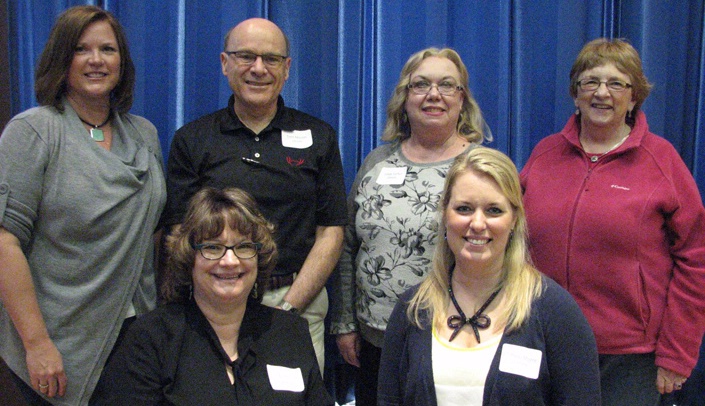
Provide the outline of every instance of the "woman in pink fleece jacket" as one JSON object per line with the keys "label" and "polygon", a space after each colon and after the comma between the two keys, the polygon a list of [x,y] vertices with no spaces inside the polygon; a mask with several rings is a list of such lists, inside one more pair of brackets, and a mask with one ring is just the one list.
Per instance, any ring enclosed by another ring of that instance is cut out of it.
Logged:
{"label": "woman in pink fleece jacket", "polygon": [[661,395],[681,388],[696,363],[701,339],[705,330],[705,294],[705,208],[692,175],[672,145],[649,131],[645,115],[640,109],[651,88],[643,72],[640,58],[636,50],[624,40],[597,39],[585,45],[572,66],[570,91],[577,110],[561,132],[545,138],[536,146],[521,173],[533,257],[537,267],[568,290],[576,300],[593,328],[599,350],[603,405],[655,405]]}

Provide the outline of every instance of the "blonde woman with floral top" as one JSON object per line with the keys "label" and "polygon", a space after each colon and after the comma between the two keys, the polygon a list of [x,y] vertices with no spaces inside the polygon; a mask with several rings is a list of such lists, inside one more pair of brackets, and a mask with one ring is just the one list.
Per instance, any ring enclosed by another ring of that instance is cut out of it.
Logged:
{"label": "blonde woman with floral top", "polygon": [[355,179],[348,199],[349,221],[346,229],[345,248],[338,266],[338,277],[333,283],[331,333],[337,335],[336,341],[345,361],[360,368],[356,383],[356,405],[376,405],[377,374],[385,330],[391,313],[400,295],[421,281],[428,271],[437,237],[436,210],[443,187],[445,175],[456,156],[492,138],[481,112],[468,87],[468,72],[459,55],[452,49],[429,48],[413,54],[403,68],[397,85],[387,108],[387,122],[382,140],[389,142],[372,151],[366,158]]}

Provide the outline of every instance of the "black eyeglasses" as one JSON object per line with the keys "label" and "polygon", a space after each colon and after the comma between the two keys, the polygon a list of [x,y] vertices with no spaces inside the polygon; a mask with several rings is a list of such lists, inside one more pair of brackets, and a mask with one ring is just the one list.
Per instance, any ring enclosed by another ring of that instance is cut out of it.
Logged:
{"label": "black eyeglasses", "polygon": [[601,84],[605,84],[608,90],[615,92],[621,92],[626,90],[633,85],[620,80],[601,81],[595,78],[589,78],[587,79],[578,80],[577,84],[580,90],[585,91],[595,91],[599,88]]}
{"label": "black eyeglasses", "polygon": [[407,87],[410,90],[415,94],[424,95],[428,94],[435,85],[439,93],[443,95],[450,96],[454,95],[458,91],[462,90],[463,87],[452,81],[443,81],[439,83],[432,83],[428,81],[424,80],[420,80],[408,84]]}
{"label": "black eyeglasses", "polygon": [[261,57],[264,64],[270,67],[277,67],[281,66],[288,56],[281,55],[268,53],[266,54],[258,54],[248,51],[225,51],[223,52],[229,56],[234,57],[235,62],[239,65],[247,66],[252,65],[255,63],[258,57]]}
{"label": "black eyeglasses", "polygon": [[212,243],[206,243],[191,245],[194,249],[199,251],[203,258],[210,260],[218,260],[224,257],[227,251],[228,250],[232,250],[236,257],[240,259],[248,259],[252,258],[258,254],[262,247],[262,243],[248,242],[244,242],[239,244],[231,246],[227,246],[222,244]]}

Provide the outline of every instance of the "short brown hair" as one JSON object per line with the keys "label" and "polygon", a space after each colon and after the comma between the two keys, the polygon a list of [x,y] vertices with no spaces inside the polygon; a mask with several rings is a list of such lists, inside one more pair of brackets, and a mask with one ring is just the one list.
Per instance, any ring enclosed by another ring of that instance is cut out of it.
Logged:
{"label": "short brown hair", "polygon": [[448,48],[439,49],[431,47],[420,51],[412,55],[405,64],[400,74],[399,80],[387,105],[387,120],[382,137],[382,141],[404,140],[410,136],[410,125],[404,107],[408,94],[407,86],[410,81],[410,76],[426,58],[435,56],[448,59],[456,65],[460,74],[460,83],[464,97],[458,121],[456,128],[460,136],[473,143],[481,144],[484,140],[491,141],[492,137],[478,104],[469,89],[469,73],[459,54],[455,50]]}
{"label": "short brown hair", "polygon": [[76,46],[86,28],[93,23],[106,20],[112,28],[117,41],[120,57],[120,80],[111,95],[111,108],[121,113],[129,112],[133,102],[133,91],[135,80],[135,68],[129,53],[126,36],[120,24],[112,14],[98,7],[92,6],[76,6],[66,10],[56,20],[39,60],[35,74],[35,95],[39,105],[52,105],[62,112],[63,108],[61,101],[67,91],[67,77],[73,59]]}
{"label": "short brown hair", "polygon": [[252,197],[243,190],[235,188],[218,189],[207,187],[197,192],[191,199],[183,222],[166,240],[167,256],[161,291],[164,302],[187,301],[192,283],[192,273],[197,252],[193,247],[205,240],[220,236],[226,226],[262,245],[258,255],[258,273],[255,287],[249,298],[259,301],[267,288],[272,269],[275,267],[278,253],[273,235],[275,226],[263,217]]}
{"label": "short brown hair", "polygon": [[641,59],[636,49],[624,39],[616,39],[598,38],[587,43],[582,49],[575,60],[570,73],[570,94],[573,98],[577,97],[579,77],[584,71],[611,63],[620,71],[630,77],[635,105],[631,115],[627,114],[626,122],[630,125],[634,125],[634,117],[649,94],[652,87],[643,71]]}

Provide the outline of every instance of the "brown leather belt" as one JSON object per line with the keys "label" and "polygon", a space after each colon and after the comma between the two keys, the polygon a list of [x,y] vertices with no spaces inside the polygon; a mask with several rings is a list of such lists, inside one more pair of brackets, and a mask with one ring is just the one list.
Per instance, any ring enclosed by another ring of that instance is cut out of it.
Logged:
{"label": "brown leather belt", "polygon": [[270,290],[275,290],[284,287],[291,286],[294,281],[294,273],[286,275],[274,275],[270,276],[269,287]]}

